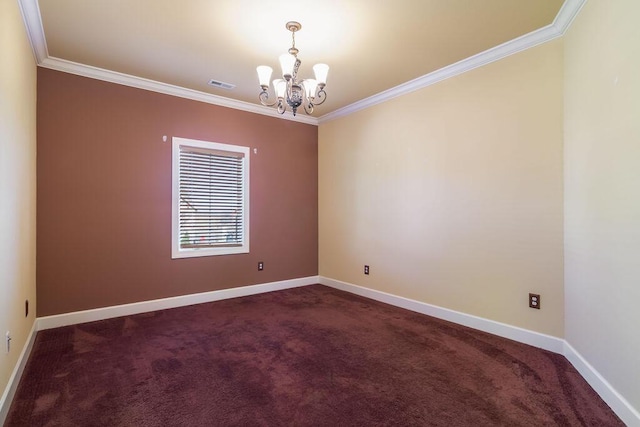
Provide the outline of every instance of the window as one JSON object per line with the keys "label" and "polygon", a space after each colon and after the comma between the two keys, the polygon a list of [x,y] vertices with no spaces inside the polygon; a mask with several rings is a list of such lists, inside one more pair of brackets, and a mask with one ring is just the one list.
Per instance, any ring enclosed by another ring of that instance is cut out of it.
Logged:
{"label": "window", "polygon": [[172,154],[172,258],[194,257],[245,253],[249,253],[249,148],[245,147],[173,137]]}

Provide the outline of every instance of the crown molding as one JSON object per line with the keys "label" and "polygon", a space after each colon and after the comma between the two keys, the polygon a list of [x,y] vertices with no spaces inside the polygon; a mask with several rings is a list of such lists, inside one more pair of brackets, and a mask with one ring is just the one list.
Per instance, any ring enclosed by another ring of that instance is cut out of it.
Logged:
{"label": "crown molding", "polygon": [[420,77],[341,108],[317,118],[310,116],[293,116],[290,112],[280,115],[271,108],[151,80],[73,62],[49,56],[38,4],[38,0],[18,0],[36,62],[40,66],[51,69],[137,88],[226,107],[318,126],[319,124],[339,118],[406,94],[413,92],[474,69],[563,36],[587,0],[565,0],[552,24]]}
{"label": "crown molding", "polygon": [[564,35],[571,25],[576,17],[579,13],[583,6],[586,4],[587,0],[566,0],[556,16],[552,25],[555,26],[560,35]]}
{"label": "crown molding", "polygon": [[41,67],[95,79],[197,101],[278,118],[314,125],[318,126],[318,118],[301,114],[294,117],[290,110],[281,115],[274,109],[260,105],[228,98],[164,83],[126,74],[61,59],[49,55],[38,3],[38,0],[19,0],[19,5],[37,65]]}
{"label": "crown molding", "polygon": [[565,0],[553,23],[527,34],[435,71],[369,97],[326,114],[317,118],[320,124],[343,117],[397,97],[413,92],[474,69],[502,59],[506,57],[547,42],[562,36],[566,31],[587,0]]}
{"label": "crown molding", "polygon": [[19,0],[18,2],[26,29],[27,33],[33,52],[36,63],[40,64],[43,60],[49,56],[48,53],[44,31],[42,24],[39,6],[37,0]]}
{"label": "crown molding", "polygon": [[150,91],[235,109],[275,117],[280,117],[284,119],[318,126],[317,118],[303,115],[295,116],[289,111],[282,115],[278,114],[275,109],[264,106],[236,100],[186,88],[139,77],[82,64],[54,57],[47,57],[38,64],[41,67],[90,78]]}

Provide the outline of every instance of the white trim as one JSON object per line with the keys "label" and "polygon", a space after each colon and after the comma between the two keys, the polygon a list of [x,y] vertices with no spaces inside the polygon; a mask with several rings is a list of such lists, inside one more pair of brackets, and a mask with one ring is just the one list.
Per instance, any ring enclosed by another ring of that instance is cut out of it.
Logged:
{"label": "white trim", "polygon": [[[239,254],[250,253],[250,147],[176,137],[172,137],[172,214],[171,247],[172,259]],[[242,244],[238,246],[229,246],[194,249],[181,249],[180,222],[180,199],[181,191],[180,184],[181,180],[180,167],[181,147],[199,148],[225,155],[240,154],[242,163]]]}
{"label": "white trim", "polygon": [[36,63],[39,64],[49,56],[40,13],[39,5],[37,0],[19,0],[19,5],[28,36],[32,49]]}
{"label": "white trim", "polygon": [[0,398],[0,426],[4,424],[7,416],[18,386],[34,343],[37,332],[37,318],[33,324],[30,332],[5,389],[4,392]]}
{"label": "white trim", "polygon": [[392,305],[466,326],[564,355],[580,374],[621,419],[629,426],[640,426],[640,413],[566,341],[562,339],[513,326],[379,291],[320,276],[311,276],[302,278],[174,297],[44,317],[36,319],[0,401],[0,426],[4,423],[21,377],[32,349],[37,331],[75,324],[147,312],[221,300],[310,285],[318,283]]}
{"label": "white trim", "polygon": [[320,276],[319,283],[331,287],[378,301],[469,327],[557,353],[563,355],[575,368],[578,372],[596,392],[610,407],[623,422],[629,426],[640,426],[640,413],[620,394],[612,387],[610,383],[583,358],[566,340],[556,337],[452,310],[380,291]]}
{"label": "white trim", "polygon": [[42,67],[90,78],[155,92],[178,97],[225,107],[274,117],[281,117],[288,120],[310,124],[317,126],[318,122],[315,117],[304,115],[293,116],[291,112],[285,112],[282,116],[273,108],[228,98],[191,89],[181,87],[148,79],[86,65],[54,57],[48,57],[37,64]]}
{"label": "white trim", "polygon": [[627,426],[640,426],[640,413],[620,394],[611,385],[590,363],[567,342],[565,340],[563,354],[589,384],[597,393],[610,407]]}
{"label": "white trim", "polygon": [[530,345],[557,353],[562,354],[564,340],[560,338],[483,318],[414,300],[340,281],[320,276],[320,283],[324,285],[369,298],[378,301],[441,319],[506,338]]}
{"label": "white trim", "polygon": [[168,84],[99,68],[81,64],[49,56],[37,0],[19,0],[26,28],[38,65],[47,68],[123,85],[254,113],[315,125],[342,117],[402,95],[407,94],[498,60],[562,36],[567,30],[587,0],[565,0],[552,24],[450,65],[395,87],[333,111],[318,118],[304,115],[293,116],[290,112],[280,115],[272,108]]}
{"label": "white trim", "polygon": [[288,111],[281,115],[273,108],[220,96],[139,77],[82,64],[55,57],[49,55],[39,7],[37,0],[18,0],[27,32],[32,48],[36,62],[41,67],[131,87],[221,106],[273,117],[280,117],[284,119],[318,126],[318,121],[316,117],[301,115],[294,116]]}
{"label": "white trim", "polygon": [[561,36],[551,23],[547,26],[457,62],[369,97],[319,117],[319,123],[323,123],[352,114],[356,112],[427,87],[445,80],[462,74],[472,70],[549,41]]}
{"label": "white trim", "polygon": [[472,56],[397,86],[333,111],[318,118],[319,123],[327,122],[359,111],[389,100],[427,87],[442,81],[462,74],[474,69],[502,59],[506,57],[547,42],[562,36],[566,31],[587,0],[565,0],[553,23],[534,31]]}
{"label": "white trim", "polygon": [[561,35],[564,35],[569,28],[580,11],[585,4],[587,0],[565,0],[560,10],[556,16],[552,25],[554,26]]}
{"label": "white trim", "polygon": [[233,288],[179,296],[100,308],[43,317],[37,319],[37,330],[43,330],[64,326],[95,321],[130,315],[203,303],[258,294],[319,283],[319,276],[307,277]]}
{"label": "white trim", "polygon": [[76,324],[142,313],[234,298],[305,286],[319,283],[319,275],[300,278],[247,286],[180,296],[146,301],[134,303],[36,318],[29,335],[6,387],[0,399],[0,426],[4,424],[21,377],[34,344],[37,331]]}

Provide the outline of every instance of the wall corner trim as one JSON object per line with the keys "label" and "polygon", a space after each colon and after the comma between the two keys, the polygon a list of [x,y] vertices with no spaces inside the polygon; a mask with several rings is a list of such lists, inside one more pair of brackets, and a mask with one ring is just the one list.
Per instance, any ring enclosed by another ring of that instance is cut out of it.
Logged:
{"label": "wall corner trim", "polygon": [[569,342],[565,341],[563,354],[596,392],[610,407],[627,426],[640,426],[640,412],[636,409],[621,395],[612,386],[586,359],[571,346]]}
{"label": "wall corner trim", "polygon": [[30,42],[34,56],[36,64],[40,64],[41,61],[49,56],[41,18],[39,6],[37,0],[19,0],[18,2],[27,33],[27,36]]}
{"label": "wall corner trim", "polygon": [[12,373],[10,377],[7,385],[0,399],[0,426],[4,424],[20,380],[33,346],[37,332],[37,319],[35,319],[29,334]]}
{"label": "wall corner trim", "polygon": [[556,16],[552,24],[560,35],[564,35],[571,25],[576,17],[579,13],[583,6],[586,4],[587,0],[565,0],[560,10]]}

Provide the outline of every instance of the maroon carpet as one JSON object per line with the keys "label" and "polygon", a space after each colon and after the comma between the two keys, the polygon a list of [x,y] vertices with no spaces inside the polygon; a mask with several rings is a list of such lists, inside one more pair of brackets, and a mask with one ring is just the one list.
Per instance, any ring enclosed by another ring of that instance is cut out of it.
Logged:
{"label": "maroon carpet", "polygon": [[562,356],[322,286],[317,285],[265,294],[54,329],[39,332],[8,417],[7,426],[375,426],[380,425],[407,426],[534,426],[557,425],[615,426],[623,424]]}

